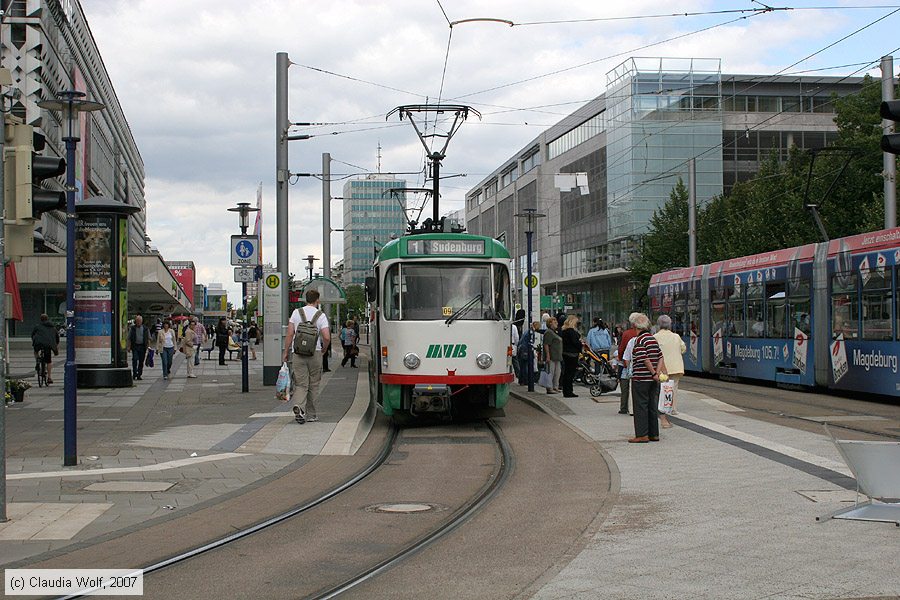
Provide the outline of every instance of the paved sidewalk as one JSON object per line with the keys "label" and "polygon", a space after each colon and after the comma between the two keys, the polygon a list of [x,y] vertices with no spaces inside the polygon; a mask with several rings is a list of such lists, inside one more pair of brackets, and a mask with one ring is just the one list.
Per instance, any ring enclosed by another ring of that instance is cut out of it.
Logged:
{"label": "paved sidewalk", "polygon": [[[63,467],[63,399],[62,372],[54,373],[56,383],[48,388],[27,390],[25,402],[7,407],[7,523],[0,524],[0,564],[8,564],[114,532],[144,526],[150,521],[173,516],[260,484],[286,470],[297,469],[318,453],[347,453],[359,446],[334,438],[348,435],[334,432],[363,387],[368,401],[368,387],[359,385],[362,369],[338,368],[324,375],[318,407],[319,423],[295,424],[290,406],[274,399],[274,387],[262,387],[262,356],[250,363],[250,393],[241,394],[241,364],[236,360],[219,367],[216,360],[201,359],[196,379],[186,379],[183,354],[176,356],[171,380],[163,382],[160,364],[146,370],[134,388],[78,390],[78,466]],[[352,439],[355,426],[342,425]],[[13,355],[14,364],[24,363],[28,359]]]}
{"label": "paved sidewalk", "polygon": [[674,428],[662,430],[660,443],[628,444],[626,440],[633,435],[633,418],[618,414],[619,392],[602,396],[599,403],[592,401],[586,389],[575,389],[581,397],[568,399],[515,385],[512,393],[542,406],[597,443],[606,454],[618,482],[617,499],[596,521],[585,548],[567,565],[534,588],[536,599],[642,598],[778,599],[890,597],[900,596],[900,570],[896,569],[900,532],[891,524],[842,521],[816,523],[815,519],[855,500],[855,483],[831,441],[824,434],[810,433],[751,418],[742,410],[697,393],[679,391],[680,417],[673,418]]}

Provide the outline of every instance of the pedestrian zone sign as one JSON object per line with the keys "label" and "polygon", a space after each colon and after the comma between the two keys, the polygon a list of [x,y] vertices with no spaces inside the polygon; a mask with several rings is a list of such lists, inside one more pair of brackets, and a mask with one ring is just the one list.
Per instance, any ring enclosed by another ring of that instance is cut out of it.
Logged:
{"label": "pedestrian zone sign", "polygon": [[258,237],[250,236],[235,235],[231,237],[231,266],[255,266],[258,262],[258,246],[259,242]]}

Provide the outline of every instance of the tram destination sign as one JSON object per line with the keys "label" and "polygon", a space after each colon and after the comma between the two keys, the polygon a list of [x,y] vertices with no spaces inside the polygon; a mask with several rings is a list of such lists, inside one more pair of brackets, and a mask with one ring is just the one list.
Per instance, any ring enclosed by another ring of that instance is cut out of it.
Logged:
{"label": "tram destination sign", "polygon": [[453,240],[407,240],[407,253],[410,255],[483,255],[485,252],[485,240],[468,240],[457,239]]}

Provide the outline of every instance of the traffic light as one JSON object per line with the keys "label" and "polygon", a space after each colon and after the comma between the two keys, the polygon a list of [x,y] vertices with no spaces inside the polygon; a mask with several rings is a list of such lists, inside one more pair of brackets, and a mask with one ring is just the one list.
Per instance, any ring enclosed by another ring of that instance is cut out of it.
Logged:
{"label": "traffic light", "polygon": [[[884,119],[895,121],[900,121],[900,100],[890,100],[881,102],[880,109],[880,116]],[[884,134],[881,139],[881,147],[884,152],[890,153],[895,155],[900,154],[900,133]]]}
{"label": "traffic light", "polygon": [[65,173],[66,169],[65,159],[59,157],[43,156],[36,153],[44,151],[45,145],[45,135],[33,131],[32,143],[31,170],[32,183],[31,196],[31,213],[34,219],[39,219],[40,215],[51,210],[66,210],[66,192],[47,190],[40,185],[44,180],[57,177]]}
{"label": "traffic light", "polygon": [[4,222],[4,233],[7,259],[18,260],[23,256],[33,254],[33,235],[34,223],[45,211],[65,209],[65,192],[45,190],[40,184],[46,179],[58,176],[65,172],[65,159],[40,156],[35,152],[44,150],[45,140],[43,134],[35,133],[32,126],[8,121],[5,129],[4,164],[4,203],[6,210],[6,218]]}

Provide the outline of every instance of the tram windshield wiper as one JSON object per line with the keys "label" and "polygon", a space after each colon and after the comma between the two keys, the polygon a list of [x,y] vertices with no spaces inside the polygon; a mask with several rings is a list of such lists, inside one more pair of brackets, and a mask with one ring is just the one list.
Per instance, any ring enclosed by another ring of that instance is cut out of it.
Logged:
{"label": "tram windshield wiper", "polygon": [[465,304],[455,313],[451,316],[446,319],[445,322],[446,325],[450,325],[454,321],[462,316],[470,310],[474,306],[476,302],[483,300],[483,294],[480,293],[473,298]]}

